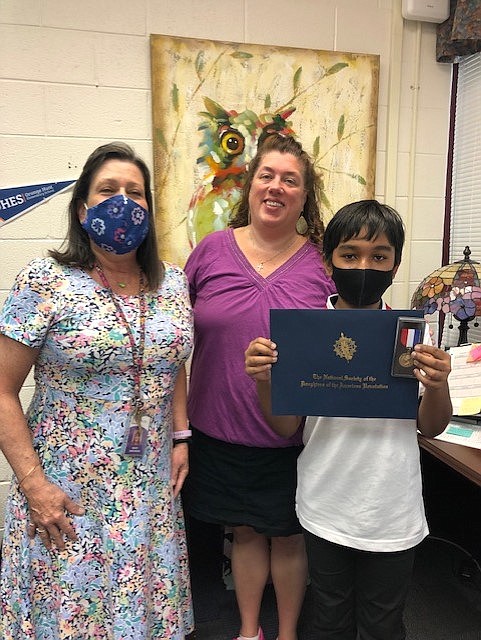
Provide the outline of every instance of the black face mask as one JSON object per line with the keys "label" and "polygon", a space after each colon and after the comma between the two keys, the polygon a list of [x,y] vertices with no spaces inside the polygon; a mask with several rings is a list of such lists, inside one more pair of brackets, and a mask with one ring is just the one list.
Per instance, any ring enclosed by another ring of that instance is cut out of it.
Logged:
{"label": "black face mask", "polygon": [[338,293],[341,298],[354,307],[364,307],[379,302],[387,288],[392,284],[393,274],[393,270],[385,271],[370,269],[346,269],[338,268],[333,265],[332,281],[333,279]]}

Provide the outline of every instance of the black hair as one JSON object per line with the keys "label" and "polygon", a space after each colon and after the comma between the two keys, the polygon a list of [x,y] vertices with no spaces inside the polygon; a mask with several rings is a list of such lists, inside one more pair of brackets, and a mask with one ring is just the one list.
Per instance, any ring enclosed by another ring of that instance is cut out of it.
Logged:
{"label": "black hair", "polygon": [[153,210],[153,202],[151,190],[150,171],[145,163],[127,143],[117,141],[101,145],[90,154],[74,187],[72,196],[68,207],[69,223],[67,235],[60,249],[48,251],[49,255],[54,258],[60,263],[90,269],[94,266],[95,258],[90,246],[89,236],[80,223],[78,215],[79,206],[86,202],[92,179],[97,172],[106,161],[116,159],[132,163],[137,166],[143,176],[145,193],[149,214],[149,230],[146,237],[138,249],[136,255],[137,261],[147,279],[149,290],[156,290],[162,281],[164,271],[164,267],[158,256]]}
{"label": "black hair", "polygon": [[403,221],[397,211],[389,206],[380,203],[376,200],[362,200],[343,206],[332,218],[325,229],[323,241],[323,253],[326,263],[332,263],[332,255],[334,251],[341,243],[356,237],[361,233],[368,241],[384,233],[395,251],[395,261],[394,266],[399,266],[401,259],[405,236]]}
{"label": "black hair", "polygon": [[314,244],[321,245],[324,227],[320,214],[318,202],[320,202],[321,188],[320,178],[315,169],[312,161],[308,154],[303,149],[300,143],[292,137],[277,133],[272,133],[260,142],[256,155],[249,164],[246,180],[244,184],[241,199],[229,222],[229,226],[233,228],[246,226],[249,222],[249,194],[254,176],[265,155],[274,151],[292,155],[299,160],[302,170],[305,191],[307,195],[302,214],[306,220],[308,228],[306,235]]}

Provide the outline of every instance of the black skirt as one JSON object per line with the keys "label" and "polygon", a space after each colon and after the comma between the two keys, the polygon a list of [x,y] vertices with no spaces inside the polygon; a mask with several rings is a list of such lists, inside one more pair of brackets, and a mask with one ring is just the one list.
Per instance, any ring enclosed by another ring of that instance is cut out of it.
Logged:
{"label": "black skirt", "polygon": [[287,536],[302,532],[295,513],[295,496],[297,480],[297,459],[302,450],[303,446],[291,446],[283,448],[261,448],[228,443],[210,437],[193,428],[193,436],[190,451],[190,470],[182,494],[186,513],[201,521],[228,526],[246,525],[267,536]]}

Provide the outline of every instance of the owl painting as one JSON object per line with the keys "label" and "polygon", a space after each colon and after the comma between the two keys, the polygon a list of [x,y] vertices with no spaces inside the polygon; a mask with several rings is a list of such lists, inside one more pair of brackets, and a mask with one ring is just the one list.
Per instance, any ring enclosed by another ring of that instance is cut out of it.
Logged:
{"label": "owl painting", "polygon": [[204,103],[207,110],[198,114],[203,118],[199,127],[202,137],[199,147],[201,154],[198,158],[197,163],[202,175],[200,184],[193,194],[189,206],[187,221],[189,242],[193,248],[205,235],[213,231],[224,229],[233,210],[240,199],[248,164],[256,152],[259,143],[269,134],[275,132],[294,135],[289,119],[296,107],[290,107],[279,113],[265,113],[258,115],[251,110],[245,110],[239,113],[233,109],[228,111],[212,99],[205,97]]}
{"label": "owl painting", "polygon": [[263,137],[275,131],[295,136],[310,156],[321,179],[321,204],[325,223],[338,208],[347,202],[373,197],[376,149],[377,94],[380,56],[334,51],[330,51],[151,35],[152,96],[156,234],[162,259],[184,266],[194,246],[210,232],[224,229],[240,200],[247,169]]}

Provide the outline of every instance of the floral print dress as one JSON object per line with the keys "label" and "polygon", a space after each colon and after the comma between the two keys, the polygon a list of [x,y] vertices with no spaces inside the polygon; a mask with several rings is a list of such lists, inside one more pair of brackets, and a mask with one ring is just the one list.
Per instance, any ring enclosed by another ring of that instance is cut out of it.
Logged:
{"label": "floral print dress", "polygon": [[[14,477],[7,505],[1,569],[0,632],[1,640],[182,640],[193,626],[184,523],[180,499],[173,500],[170,478],[172,439],[172,399],[177,372],[189,356],[192,345],[192,320],[185,276],[179,268],[166,263],[165,276],[158,292],[146,292],[147,311],[142,393],[147,413],[152,417],[145,453],[141,459],[122,455],[123,441],[129,421],[133,391],[132,355],[127,331],[118,318],[109,292],[81,269],[59,265],[53,258],[35,259],[20,273],[0,315],[0,332],[17,341],[40,350],[35,367],[35,392],[27,414],[35,448],[48,478],[85,509],[85,515],[71,517],[79,541],[67,541],[65,551],[47,550],[37,536],[32,540],[27,536],[28,516],[27,503]],[[139,335],[139,296],[118,296],[137,343]]]}

